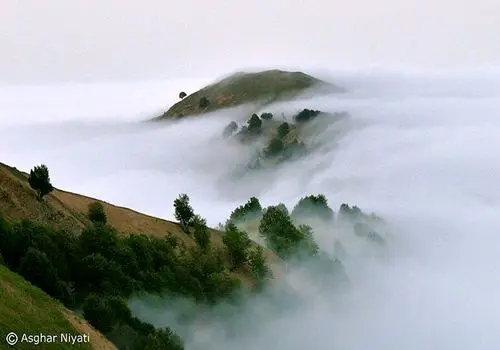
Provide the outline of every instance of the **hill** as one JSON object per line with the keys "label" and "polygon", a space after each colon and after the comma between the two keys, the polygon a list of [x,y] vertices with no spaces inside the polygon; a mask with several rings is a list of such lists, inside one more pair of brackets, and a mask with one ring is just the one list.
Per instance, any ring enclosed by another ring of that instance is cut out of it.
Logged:
{"label": "hill", "polygon": [[[8,332],[15,332],[19,337],[22,333],[31,332],[35,334],[51,334],[70,333],[75,335],[80,334],[89,334],[89,343],[78,346],[72,346],[58,342],[50,344],[44,343],[42,347],[46,349],[67,349],[68,347],[82,349],[94,349],[99,350],[116,349],[116,347],[84,320],[77,316],[67,309],[59,302],[49,296],[44,292],[5,267],[0,265],[0,293],[2,302],[0,304],[0,349],[10,349],[4,341]],[[33,349],[33,344],[23,344],[19,343],[15,349]]]}
{"label": "hill", "polygon": [[[44,197],[44,201],[39,201],[35,192],[29,187],[27,174],[0,162],[0,216],[7,220],[18,220],[25,219],[57,229],[64,229],[78,233],[82,229],[90,225],[90,221],[87,217],[88,205],[93,202],[98,202],[102,204],[107,216],[108,223],[124,235],[135,233],[141,233],[158,237],[164,237],[171,234],[189,247],[196,246],[196,242],[191,235],[187,235],[182,229],[179,223],[149,216],[127,208],[116,206],[100,200],[55,188],[52,192]],[[252,286],[255,281],[248,270],[242,268],[231,272],[232,276],[241,280],[244,285]],[[221,231],[211,229],[211,242],[214,246],[219,248],[223,246]],[[266,249],[265,254],[267,260],[272,264],[278,261],[276,255]]]}
{"label": "hill", "polygon": [[289,72],[278,70],[268,70],[255,73],[247,73],[243,72],[234,74],[201,89],[185,97],[180,101],[172,106],[163,114],[153,119],[156,120],[161,120],[186,116],[198,115],[214,111],[225,108],[233,107],[247,103],[257,103],[263,106],[274,101],[289,99],[312,88],[327,92],[342,92],[343,89],[301,72]]}

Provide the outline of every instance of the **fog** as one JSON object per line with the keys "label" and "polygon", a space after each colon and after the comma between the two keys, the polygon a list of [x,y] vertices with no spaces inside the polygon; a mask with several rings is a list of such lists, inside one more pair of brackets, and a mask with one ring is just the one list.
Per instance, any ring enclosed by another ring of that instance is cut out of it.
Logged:
{"label": "fog", "polygon": [[301,0],[259,0],[240,2],[225,0],[213,0],[209,2],[186,0],[173,3],[159,0],[92,0],[82,1],[46,0],[42,2],[35,0],[3,0],[0,16],[0,83],[17,83],[112,79],[131,79],[211,76],[242,67],[295,66],[303,69],[324,66],[348,67],[371,64],[438,66],[444,67],[455,66],[495,65],[500,63],[500,42],[494,33],[500,32],[500,2],[496,0],[404,0],[356,0],[352,1],[328,0],[305,1]]}
{"label": "fog", "polygon": [[[338,85],[349,90],[346,94],[317,97],[270,106],[267,110],[289,114],[302,108],[349,112],[352,118],[342,123],[328,125],[316,138],[322,147],[307,158],[273,170],[241,178],[231,176],[251,151],[238,147],[229,147],[220,136],[229,120],[244,120],[248,111],[245,107],[177,123],[151,124],[137,122],[156,115],[177,100],[178,90],[195,90],[211,79],[200,79],[119,84],[74,84],[63,86],[24,86],[0,88],[0,160],[25,171],[42,162],[48,165],[54,186],[95,197],[168,219],[173,217],[173,199],[181,192],[189,193],[194,210],[205,216],[211,226],[224,221],[233,209],[255,195],[266,205],[284,202],[290,210],[298,199],[307,194],[324,193],[335,211],[343,201],[382,216],[391,228],[391,243],[381,252],[347,246],[346,270],[351,281],[347,294],[315,286],[306,274],[293,268],[280,278],[301,295],[280,312],[270,312],[269,300],[279,300],[283,291],[270,289],[264,296],[249,298],[242,312],[229,318],[237,329],[232,335],[226,332],[227,320],[217,319],[206,325],[178,330],[185,336],[187,349],[197,349],[202,341],[205,349],[346,350],[399,349],[498,349],[500,321],[500,187],[497,182],[500,177],[500,70],[482,69],[439,72],[374,68],[323,72]],[[174,303],[166,302],[164,308],[152,309],[137,301],[132,303],[134,311],[157,325],[173,323]],[[323,249],[332,252],[331,231],[318,230],[315,237]]]}

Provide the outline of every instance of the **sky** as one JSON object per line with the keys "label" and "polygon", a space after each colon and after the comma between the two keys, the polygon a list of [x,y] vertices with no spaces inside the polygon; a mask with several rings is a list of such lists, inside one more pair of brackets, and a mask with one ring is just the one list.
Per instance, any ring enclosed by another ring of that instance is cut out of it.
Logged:
{"label": "sky", "polygon": [[212,77],[248,67],[298,67],[303,68],[364,66],[381,64],[386,65],[455,67],[455,66],[500,65],[500,42],[497,35],[500,31],[500,0],[377,0],[354,0],[350,1],[328,0],[257,0],[242,2],[223,0],[202,1],[184,0],[175,2],[155,0],[134,1],[128,0],[94,0],[78,1],[56,0],[2,0],[0,18],[0,84],[75,81],[128,80]]}

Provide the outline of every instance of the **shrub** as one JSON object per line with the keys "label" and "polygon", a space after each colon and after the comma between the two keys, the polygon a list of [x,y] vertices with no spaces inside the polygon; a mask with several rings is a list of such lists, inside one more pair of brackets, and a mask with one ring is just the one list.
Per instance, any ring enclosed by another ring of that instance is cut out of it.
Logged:
{"label": "shrub", "polygon": [[38,194],[40,199],[47,194],[53,191],[53,187],[50,181],[49,172],[47,166],[42,164],[42,165],[34,167],[30,172],[28,180],[30,187],[35,190]]}
{"label": "shrub", "polygon": [[174,200],[175,217],[179,222],[184,232],[189,233],[189,227],[191,223],[195,216],[194,211],[189,202],[190,200],[188,194],[180,194],[177,199]]}
{"label": "shrub", "polygon": [[20,265],[19,272],[25,279],[38,286],[49,294],[55,297],[61,297],[61,292],[59,289],[60,285],[57,271],[45,253],[35,248],[30,247],[22,259]]}
{"label": "shrub", "polygon": [[91,203],[90,203],[88,207],[88,216],[89,220],[93,222],[95,224],[106,224],[107,222],[107,218],[103,204],[99,202],[95,201]]}
{"label": "shrub", "polygon": [[206,97],[202,97],[199,102],[199,107],[200,109],[204,109],[208,107],[210,103],[210,102]]}
{"label": "shrub", "polygon": [[179,93],[179,98],[182,99],[186,97],[188,95],[183,91]]}

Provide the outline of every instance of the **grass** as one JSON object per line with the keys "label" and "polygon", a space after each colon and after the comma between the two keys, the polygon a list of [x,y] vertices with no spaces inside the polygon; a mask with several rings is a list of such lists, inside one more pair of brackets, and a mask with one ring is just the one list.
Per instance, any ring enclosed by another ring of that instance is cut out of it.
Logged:
{"label": "grass", "polygon": [[5,341],[6,335],[10,332],[15,332],[20,338],[23,333],[30,334],[58,334],[62,333],[81,334],[81,331],[77,330],[68,319],[67,312],[63,305],[53,299],[38,288],[32,285],[21,277],[8,269],[4,266],[0,266],[0,349],[32,349],[36,347],[46,349],[60,349],[62,350],[70,348],[81,349],[91,349],[93,348],[89,343],[72,345],[59,342],[49,343],[44,343],[37,346],[33,344],[19,343],[14,347],[10,347]]}

